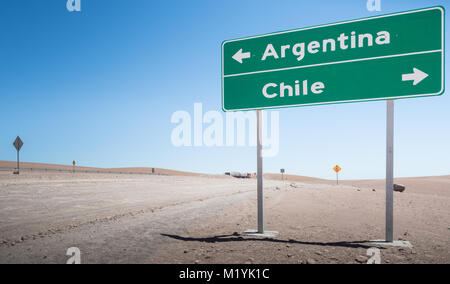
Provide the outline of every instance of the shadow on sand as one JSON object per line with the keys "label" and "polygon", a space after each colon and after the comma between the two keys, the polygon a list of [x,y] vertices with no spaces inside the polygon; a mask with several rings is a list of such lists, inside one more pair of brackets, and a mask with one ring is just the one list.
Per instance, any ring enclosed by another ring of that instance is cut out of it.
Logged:
{"label": "shadow on sand", "polygon": [[314,246],[331,247],[358,248],[368,249],[374,247],[385,249],[382,247],[380,247],[374,244],[370,245],[371,241],[358,241],[348,242],[344,241],[340,242],[309,242],[293,240],[292,239],[286,240],[270,238],[264,238],[244,237],[236,233],[231,235],[221,235],[212,237],[198,238],[188,237],[184,237],[176,235],[166,234],[160,234],[163,236],[182,241],[191,242],[217,243],[238,242],[247,242],[251,241],[258,242],[265,242],[274,243],[289,244],[310,245]]}

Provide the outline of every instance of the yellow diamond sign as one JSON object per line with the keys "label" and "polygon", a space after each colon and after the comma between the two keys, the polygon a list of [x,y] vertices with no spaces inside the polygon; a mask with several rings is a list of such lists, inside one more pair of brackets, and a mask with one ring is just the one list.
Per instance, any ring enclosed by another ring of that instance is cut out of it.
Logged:
{"label": "yellow diamond sign", "polygon": [[340,168],[337,164],[333,169],[336,173],[340,172],[342,170],[341,167]]}

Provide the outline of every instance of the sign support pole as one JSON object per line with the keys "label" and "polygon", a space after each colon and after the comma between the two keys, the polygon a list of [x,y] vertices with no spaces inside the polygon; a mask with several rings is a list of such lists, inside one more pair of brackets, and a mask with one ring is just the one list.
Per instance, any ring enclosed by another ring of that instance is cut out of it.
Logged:
{"label": "sign support pole", "polygon": [[394,188],[393,179],[393,157],[394,135],[394,100],[387,100],[387,104],[386,137],[386,242],[393,242],[393,186]]}
{"label": "sign support pole", "polygon": [[20,172],[20,163],[19,160],[20,162],[19,156],[19,152],[21,151],[17,150],[17,174],[21,173]]}
{"label": "sign support pole", "polygon": [[262,146],[262,110],[256,110],[257,118],[257,186],[258,220],[258,234],[264,234],[264,208],[263,185],[263,169]]}
{"label": "sign support pole", "polygon": [[262,127],[263,119],[263,110],[259,109],[260,110],[256,110],[257,122],[257,214],[257,218],[258,226],[256,230],[248,230],[244,232],[244,235],[258,237],[273,237],[279,233],[275,231],[265,231],[264,226],[264,204],[263,181],[263,159],[262,154],[263,146],[262,139],[263,125]]}

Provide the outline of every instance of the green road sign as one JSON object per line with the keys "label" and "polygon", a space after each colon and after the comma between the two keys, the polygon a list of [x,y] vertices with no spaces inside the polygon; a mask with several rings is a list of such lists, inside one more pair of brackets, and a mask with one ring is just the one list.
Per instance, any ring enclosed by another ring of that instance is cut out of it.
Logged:
{"label": "green road sign", "polygon": [[224,111],[245,110],[349,102],[441,95],[444,90],[444,16],[445,12],[443,6],[368,18],[258,36],[226,41],[222,45],[222,94]]}

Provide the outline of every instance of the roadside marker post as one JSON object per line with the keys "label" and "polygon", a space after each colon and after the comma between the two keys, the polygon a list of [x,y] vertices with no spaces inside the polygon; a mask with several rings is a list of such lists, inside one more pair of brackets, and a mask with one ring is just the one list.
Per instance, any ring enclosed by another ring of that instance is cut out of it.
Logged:
{"label": "roadside marker post", "polygon": [[336,173],[336,183],[338,186],[339,182],[338,175],[341,170],[342,170],[340,166],[338,165],[336,165],[333,169]]}
{"label": "roadside marker post", "polygon": [[19,136],[17,136],[15,141],[13,142],[13,146],[14,146],[17,152],[17,172],[14,173],[16,174],[20,174],[20,158],[19,153],[23,145],[23,142]]}
{"label": "roadside marker post", "polygon": [[[442,6],[433,7],[324,25],[224,41],[222,45],[222,111],[242,111],[257,110],[257,156],[258,178],[257,185],[258,207],[258,230],[253,232],[264,236],[263,195],[263,178],[261,130],[261,118],[263,109],[305,106],[381,100],[387,101],[386,142],[386,242],[393,243],[393,166],[394,99],[411,98],[442,95],[445,89],[444,32],[445,10]],[[337,185],[339,180],[337,170],[336,175]]]}

